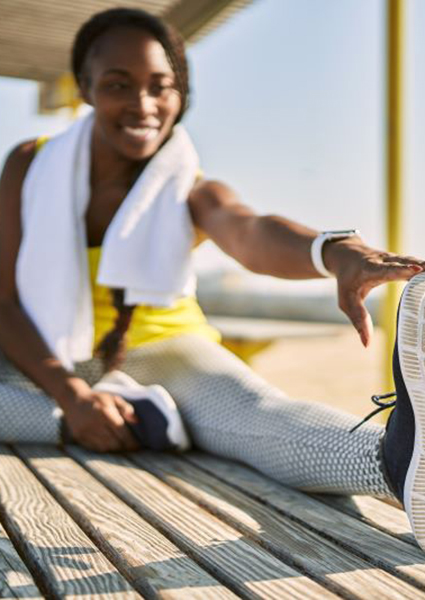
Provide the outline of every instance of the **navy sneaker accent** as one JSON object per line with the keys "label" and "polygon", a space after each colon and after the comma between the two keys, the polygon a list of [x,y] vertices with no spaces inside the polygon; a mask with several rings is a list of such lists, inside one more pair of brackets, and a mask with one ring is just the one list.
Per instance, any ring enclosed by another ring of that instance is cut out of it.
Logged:
{"label": "navy sneaker accent", "polygon": [[175,447],[167,435],[167,430],[169,423],[161,410],[160,411],[151,400],[147,398],[135,400],[125,398],[134,406],[135,412],[139,420],[138,424],[128,423],[128,425],[139,442],[142,448],[146,448],[158,451],[170,450]]}
{"label": "navy sneaker accent", "polygon": [[411,401],[402,373],[398,345],[398,333],[397,335],[393,356],[393,375],[396,388],[397,401],[396,407],[391,413],[387,422],[385,435],[382,441],[382,457],[384,461],[387,476],[391,489],[404,506],[404,490],[407,473],[413,455],[415,432],[415,419]]}
{"label": "navy sneaker accent", "polygon": [[418,544],[425,550],[425,454],[424,450],[425,432],[425,273],[420,273],[409,281],[404,289],[399,305],[397,321],[397,334],[393,356],[393,372],[397,397],[396,407],[391,413],[382,442],[382,458],[389,482],[396,495],[403,504]]}
{"label": "navy sneaker accent", "polygon": [[184,451],[190,448],[190,441],[177,407],[171,396],[163,387],[158,385],[144,386],[140,385],[125,373],[117,370],[107,373],[92,389],[119,395],[133,405],[139,421],[137,424],[126,423],[140,443],[141,447],[157,451],[174,450]]}

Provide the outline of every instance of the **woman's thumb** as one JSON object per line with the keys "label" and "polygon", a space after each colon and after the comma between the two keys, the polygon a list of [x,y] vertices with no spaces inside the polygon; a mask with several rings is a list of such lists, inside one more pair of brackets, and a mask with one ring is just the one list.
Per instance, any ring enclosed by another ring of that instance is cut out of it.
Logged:
{"label": "woman's thumb", "polygon": [[122,398],[118,396],[115,399],[116,405],[122,417],[128,422],[133,423],[137,423],[138,419],[135,413],[134,406],[130,403]]}

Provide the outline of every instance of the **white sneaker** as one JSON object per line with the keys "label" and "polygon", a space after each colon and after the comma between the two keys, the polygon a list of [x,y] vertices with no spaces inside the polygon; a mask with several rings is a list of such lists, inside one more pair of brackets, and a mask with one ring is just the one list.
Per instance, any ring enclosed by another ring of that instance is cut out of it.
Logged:
{"label": "white sneaker", "polygon": [[103,376],[93,388],[95,390],[119,395],[134,406],[135,412],[139,420],[138,424],[126,423],[130,428],[139,441],[142,447],[158,451],[174,449],[180,451],[188,450],[191,445],[190,440],[176,405],[170,394],[161,385],[142,386],[124,372],[115,369]]}

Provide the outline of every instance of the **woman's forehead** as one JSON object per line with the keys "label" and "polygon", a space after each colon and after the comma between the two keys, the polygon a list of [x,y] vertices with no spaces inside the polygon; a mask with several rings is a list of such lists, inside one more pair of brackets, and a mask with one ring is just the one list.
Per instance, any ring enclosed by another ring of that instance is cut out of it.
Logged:
{"label": "woman's forehead", "polygon": [[92,64],[103,72],[111,70],[128,70],[145,68],[151,71],[159,73],[173,73],[172,69],[163,46],[153,35],[146,31],[135,27],[118,27],[104,33],[95,43],[89,57]]}

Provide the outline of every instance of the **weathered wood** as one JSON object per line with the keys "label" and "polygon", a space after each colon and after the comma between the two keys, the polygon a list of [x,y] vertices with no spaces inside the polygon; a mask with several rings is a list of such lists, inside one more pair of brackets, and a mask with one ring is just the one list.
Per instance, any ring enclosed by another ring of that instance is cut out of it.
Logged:
{"label": "weathered wood", "polygon": [[380,569],[370,567],[369,563],[357,557],[297,523],[245,495],[194,466],[176,455],[145,452],[140,452],[129,455],[134,462],[189,498],[260,544],[279,558],[302,570],[337,593],[357,595],[373,600],[409,598],[414,599],[425,598],[425,593],[400,580],[396,577]]}
{"label": "weathered wood", "polygon": [[82,598],[92,595],[98,598],[133,599],[141,597],[81,530],[17,456],[4,446],[0,446],[0,507],[1,517],[14,543],[18,547],[43,594],[50,598]]}
{"label": "weathered wood", "polygon": [[367,496],[352,496],[314,495],[315,498],[341,511],[351,515],[379,529],[415,546],[418,546],[412,533],[406,513],[402,510],[377,499]]}
{"label": "weathered wood", "polygon": [[126,577],[136,589],[147,596],[170,600],[193,600],[197,598],[216,600],[237,598],[234,594],[198,566],[193,560],[186,556],[174,545],[72,459],[65,455],[58,449],[45,446],[18,445],[13,447],[30,468],[34,470],[43,483],[79,525]]}
{"label": "weathered wood", "polygon": [[13,598],[42,599],[42,596],[26,566],[18,554],[1,523],[0,524],[0,598]]}
{"label": "weathered wood", "polygon": [[336,598],[333,594],[296,570],[286,565],[230,527],[147,472],[134,466],[132,462],[116,455],[100,455],[89,452],[76,446],[67,446],[67,452],[104,483],[129,505],[161,531],[205,568],[236,593],[245,598],[272,600],[318,598]]}
{"label": "weathered wood", "polygon": [[371,527],[351,516],[341,512],[297,490],[288,488],[248,467],[202,453],[194,452],[185,455],[185,459],[251,497],[260,501],[304,525],[371,563],[401,577],[419,587],[425,590],[425,555],[422,550]]}

